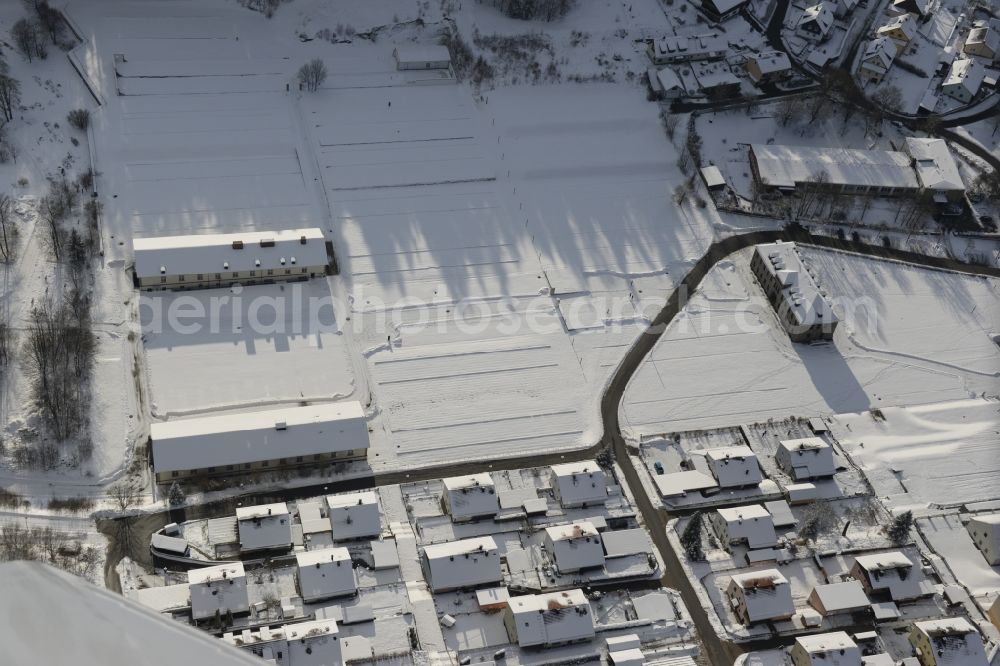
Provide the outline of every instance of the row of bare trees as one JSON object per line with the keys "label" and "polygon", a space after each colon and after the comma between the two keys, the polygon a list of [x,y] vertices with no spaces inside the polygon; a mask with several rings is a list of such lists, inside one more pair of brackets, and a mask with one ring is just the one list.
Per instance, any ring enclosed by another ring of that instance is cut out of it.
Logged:
{"label": "row of bare trees", "polygon": [[45,59],[48,54],[48,44],[57,45],[64,45],[66,34],[66,22],[65,17],[61,11],[51,6],[47,0],[24,0],[25,7],[28,11],[28,16],[20,19],[14,24],[11,30],[11,36],[15,46],[30,63],[35,59]]}
{"label": "row of bare trees", "polygon": [[99,574],[100,553],[97,548],[83,544],[80,540],[50,527],[22,526],[14,523],[0,525],[0,561],[28,560],[45,562],[76,575],[92,580]]}

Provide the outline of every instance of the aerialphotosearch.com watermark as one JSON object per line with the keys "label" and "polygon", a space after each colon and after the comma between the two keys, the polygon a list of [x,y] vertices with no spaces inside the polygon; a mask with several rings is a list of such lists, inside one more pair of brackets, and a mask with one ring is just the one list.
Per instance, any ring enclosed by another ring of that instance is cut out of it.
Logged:
{"label": "aerialphotosearch.com watermark", "polygon": [[[142,336],[249,336],[260,338],[275,336],[312,336],[348,332],[373,337],[384,335],[390,340],[404,332],[411,334],[430,331],[442,334],[482,335],[488,333],[501,336],[597,330],[613,333],[662,332],[664,324],[653,325],[667,301],[661,297],[637,297],[633,291],[624,294],[578,295],[566,298],[549,294],[429,300],[407,296],[389,304],[359,287],[344,303],[327,290],[296,282],[264,293],[236,285],[228,289],[176,292],[142,292],[139,305],[140,324]],[[675,293],[667,296],[680,314],[672,318],[669,325],[680,334],[714,334],[763,333],[775,326],[775,318],[788,322],[790,312],[780,305],[776,312],[767,301],[748,298],[692,301],[683,284]],[[867,296],[827,300],[840,323],[854,330],[878,330],[877,301]],[[446,293],[444,286],[434,293]]]}

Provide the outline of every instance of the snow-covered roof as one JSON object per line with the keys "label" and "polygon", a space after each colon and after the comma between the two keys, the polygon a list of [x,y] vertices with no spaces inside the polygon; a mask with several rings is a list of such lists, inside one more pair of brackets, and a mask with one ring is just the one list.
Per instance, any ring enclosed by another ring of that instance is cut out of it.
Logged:
{"label": "snow-covered roof", "polygon": [[510,597],[509,588],[502,586],[476,590],[477,603],[481,608],[504,604],[506,604]]}
{"label": "snow-covered roof", "polygon": [[714,165],[709,165],[701,169],[702,176],[705,181],[707,187],[711,188],[724,186],[726,183],[725,179],[720,169]]}
{"label": "snow-covered roof", "polygon": [[791,69],[791,63],[786,53],[779,51],[769,51],[751,55],[748,58],[756,63],[760,71],[763,75],[781,72]]}
{"label": "snow-covered roof", "polygon": [[796,184],[814,182],[818,174],[825,173],[827,183],[834,185],[868,187],[917,188],[916,176],[905,154],[895,151],[848,149],[844,148],[751,144],[761,181],[765,184],[773,187],[794,188]]}
{"label": "snow-covered roof", "polygon": [[648,535],[642,527],[622,530],[608,530],[601,535],[606,555],[610,558],[627,556],[653,552],[653,548]]}
{"label": "snow-covered roof", "polygon": [[188,572],[188,585],[191,601],[192,617],[197,620],[213,617],[217,612],[223,614],[228,612],[239,613],[249,611],[249,602],[244,567],[241,562],[234,562],[198,569],[193,569]]}
{"label": "snow-covered roof", "polygon": [[966,39],[965,46],[970,47],[984,46],[994,54],[1000,53],[1000,31],[988,26],[976,27],[972,29]]}
{"label": "snow-covered roof", "polygon": [[562,572],[568,572],[577,571],[584,568],[600,566],[604,564],[604,551],[600,534],[593,524],[587,520],[571,524],[554,526],[545,528],[546,541],[551,549],[558,569]]}
{"label": "snow-covered roof", "polygon": [[719,14],[725,14],[745,3],[749,0],[710,0],[711,4],[715,7]]}
{"label": "snow-covered roof", "polygon": [[748,486],[759,484],[763,479],[756,455],[747,445],[739,445],[709,449],[705,454],[711,469],[721,488]]}
{"label": "snow-covered roof", "polygon": [[450,62],[450,53],[447,47],[442,45],[429,45],[408,44],[396,46],[394,50],[394,56],[399,63],[421,63],[430,62],[435,63]]}
{"label": "snow-covered roof", "polygon": [[712,523],[720,537],[728,538],[729,542],[737,542],[745,540],[750,548],[763,548],[776,545],[777,540],[772,517],[762,505],[747,505],[743,506],[718,509],[712,517]]}
{"label": "snow-covered roof", "polygon": [[449,512],[453,518],[459,520],[463,519],[496,514],[500,509],[499,499],[491,476],[487,472],[465,476],[446,478],[443,482]]}
{"label": "snow-covered roof", "polygon": [[[832,666],[856,666],[860,663],[861,657],[860,649],[845,631],[834,632],[796,637],[796,643],[810,658],[811,663],[823,663]],[[816,656],[818,661],[811,658]]]}
{"label": "snow-covered roof", "polygon": [[154,533],[151,538],[151,545],[158,550],[179,554],[184,554],[190,545],[184,539],[165,535],[160,533]]}
{"label": "snow-covered roof", "polygon": [[781,527],[794,526],[798,521],[794,516],[787,501],[783,500],[764,501],[764,506],[771,515],[773,523],[775,527]]}
{"label": "snow-covered roof", "polygon": [[913,562],[904,554],[897,551],[892,552],[858,556],[854,560],[866,571],[872,572],[876,571],[883,572],[894,569],[903,568],[909,568],[913,566]]}
{"label": "snow-covered roof", "polygon": [[919,570],[915,570],[912,562],[903,554],[899,552],[891,552],[856,557],[856,565],[861,571],[857,576],[864,576],[869,589],[873,591],[888,590],[889,597],[894,601],[901,601],[919,598],[928,593],[928,588],[923,583]]}
{"label": "snow-covered roof", "polygon": [[795,316],[798,324],[809,326],[821,324],[836,324],[837,317],[821,292],[815,280],[803,262],[794,243],[788,242],[777,242],[769,244],[755,246],[755,252],[760,255],[761,262],[765,269],[782,284],[782,297],[791,314]]}
{"label": "snow-covered roof", "polygon": [[698,471],[691,470],[652,476],[662,498],[666,498],[683,496],[687,493],[705,489],[719,487],[717,482],[713,477]]}
{"label": "snow-covered roof", "polygon": [[870,602],[860,582],[855,580],[850,580],[843,582],[818,585],[814,587],[811,595],[810,604],[815,596],[815,608],[822,613],[833,613],[850,612],[868,607]]}
{"label": "snow-covered roof", "polygon": [[169,666],[210,663],[214,666],[260,666],[259,658],[241,652],[207,634],[160,615],[124,597],[93,585],[83,579],[36,562],[17,561],[0,564],[0,579],[4,582],[0,597],[0,641],[3,645],[3,664],[19,664],[93,666]]}
{"label": "snow-covered roof", "polygon": [[475,586],[502,581],[500,557],[495,540],[490,536],[486,536],[424,546],[423,550],[428,569],[428,581],[433,591]]}
{"label": "snow-covered roof", "polygon": [[814,478],[833,476],[836,471],[836,467],[831,446],[819,437],[810,437],[780,441],[777,457],[779,462],[792,476],[797,481]]}
{"label": "snow-covered roof", "polygon": [[682,82],[676,73],[670,67],[664,67],[657,71],[656,76],[664,90],[668,92],[674,90],[684,91],[685,89]]}
{"label": "snow-covered roof", "polygon": [[153,447],[153,468],[156,473],[229,466],[285,458],[368,448],[368,430],[364,412],[359,402],[343,402],[194,418],[151,423],[150,430]]}
{"label": "snow-covered roof", "polygon": [[325,266],[328,262],[325,241],[321,230],[316,228],[272,231],[140,238],[133,239],[135,257],[135,272],[139,278],[167,275],[189,275],[302,267]]}
{"label": "snow-covered roof", "polygon": [[292,543],[291,521],[288,509],[285,503],[272,504],[238,508],[236,512],[241,550],[245,552],[283,547],[290,547]]}
{"label": "snow-covered roof", "polygon": [[892,40],[887,37],[881,36],[873,39],[868,42],[863,53],[861,66],[883,72],[889,69],[894,61],[897,54],[897,51]]}
{"label": "snow-covered roof", "polygon": [[964,88],[971,96],[977,94],[982,84],[986,74],[984,66],[977,60],[970,58],[960,58],[953,61],[947,77],[942,83],[942,89],[957,87]]}
{"label": "snow-covered roof", "polygon": [[832,27],[835,20],[834,12],[831,7],[827,2],[821,2],[805,9],[798,23],[798,27],[803,27],[807,25],[815,23],[817,27],[819,34],[826,35]]}
{"label": "snow-covered roof", "polygon": [[508,601],[509,608],[514,617],[518,644],[522,647],[541,645],[548,645],[592,638],[595,634],[593,618],[589,602],[581,589],[572,589],[553,593],[512,597]]}
{"label": "snow-covered roof", "polygon": [[571,507],[586,503],[596,503],[607,499],[607,483],[605,473],[594,460],[574,463],[568,463],[552,465],[551,470],[554,479],[557,495],[563,507]]}
{"label": "snow-covered roof", "polygon": [[337,540],[352,539],[363,537],[378,536],[381,532],[381,523],[378,493],[371,491],[328,496],[329,517],[333,538]]}
{"label": "snow-covered roof", "polygon": [[982,637],[973,625],[964,617],[952,617],[913,623],[915,629],[928,637],[938,666],[984,666],[988,663]]}
{"label": "snow-covered roof", "polygon": [[609,663],[615,666],[642,666],[645,662],[645,656],[640,648],[631,648],[630,649],[622,650],[609,651],[608,656]]}
{"label": "snow-covered roof", "polygon": [[299,579],[299,589],[304,601],[313,601],[343,595],[352,594],[357,591],[357,582],[353,568],[351,555],[347,548],[333,547],[295,553]]}
{"label": "snow-covered roof", "polygon": [[731,586],[740,590],[747,609],[747,617],[750,623],[775,618],[790,617],[795,611],[794,605],[788,580],[776,569],[760,570],[731,576]]}
{"label": "snow-covered roof", "polygon": [[189,585],[197,585],[234,579],[245,577],[245,572],[243,562],[231,562],[203,568],[195,568],[188,571],[188,581]]}
{"label": "snow-covered roof", "polygon": [[903,39],[899,41],[908,42],[914,38],[917,33],[917,26],[913,14],[903,14],[892,19],[878,28],[876,34],[881,36],[890,34],[897,31],[902,34]]}
{"label": "snow-covered roof", "polygon": [[580,521],[570,524],[558,525],[545,528],[545,532],[548,538],[554,542],[558,541],[592,537],[601,538],[598,531],[591,521]]}
{"label": "snow-covered roof", "polygon": [[663,57],[696,59],[709,54],[726,51],[728,45],[725,39],[719,35],[712,33],[703,35],[693,35],[667,36],[654,42],[654,49],[659,57]]}
{"label": "snow-covered roof", "polygon": [[914,159],[914,165],[922,187],[932,191],[965,191],[965,186],[955,161],[945,141],[941,139],[908,137],[905,141],[906,152]]}

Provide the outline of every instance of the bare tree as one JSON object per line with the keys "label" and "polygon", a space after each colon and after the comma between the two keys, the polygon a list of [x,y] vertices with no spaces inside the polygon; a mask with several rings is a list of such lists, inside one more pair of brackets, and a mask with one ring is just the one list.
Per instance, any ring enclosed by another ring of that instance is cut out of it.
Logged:
{"label": "bare tree", "polygon": [[11,196],[5,193],[0,193],[0,259],[6,263],[12,263],[16,258],[17,244],[17,240],[19,232],[14,223],[13,214],[13,202]]}
{"label": "bare tree", "polygon": [[5,123],[13,120],[14,111],[20,101],[20,84],[16,79],[5,74],[0,74],[0,115]]}
{"label": "bare tree", "polygon": [[17,21],[13,26],[11,30],[11,36],[17,48],[28,61],[32,62],[34,58],[44,59],[47,55],[47,50],[36,23],[23,18]]}
{"label": "bare tree", "polygon": [[63,14],[60,10],[52,8],[47,1],[41,0],[34,3],[34,9],[40,29],[47,33],[53,45],[57,45],[65,32],[65,18]]}
{"label": "bare tree", "polygon": [[320,59],[314,59],[301,67],[298,72],[298,79],[301,85],[305,86],[306,90],[310,92],[315,92],[325,82],[327,75],[327,71],[324,62]]}
{"label": "bare tree", "polygon": [[68,218],[78,201],[78,195],[74,187],[73,188],[65,178],[51,181],[48,193],[42,198],[39,208],[39,215],[45,227],[47,241],[55,259],[60,262],[64,257],[64,249],[67,241],[63,223]]}
{"label": "bare tree", "polygon": [[892,85],[879,88],[871,97],[872,102],[882,109],[894,112],[898,111],[902,102],[902,93],[899,87]]}
{"label": "bare tree", "polygon": [[797,120],[802,116],[803,106],[801,98],[794,96],[790,96],[782,98],[777,107],[776,118],[781,126],[787,126],[793,120]]}
{"label": "bare tree", "polygon": [[89,125],[90,119],[90,112],[86,109],[81,108],[72,110],[68,113],[67,120],[71,126],[81,131],[86,131]]}
{"label": "bare tree", "polygon": [[[0,315],[0,366],[7,366],[12,359],[13,351],[16,345],[16,339],[15,332],[10,326],[5,312]],[[0,380],[6,375],[0,374]]]}

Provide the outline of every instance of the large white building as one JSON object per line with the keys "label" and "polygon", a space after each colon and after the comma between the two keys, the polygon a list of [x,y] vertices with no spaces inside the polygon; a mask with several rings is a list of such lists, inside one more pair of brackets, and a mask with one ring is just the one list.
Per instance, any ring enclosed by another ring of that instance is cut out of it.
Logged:
{"label": "large white building", "polygon": [[763,506],[758,504],[719,509],[709,515],[709,520],[715,534],[724,545],[728,546],[734,544],[745,543],[750,549],[765,548],[775,546],[777,542],[772,516]]}
{"label": "large white building", "polygon": [[796,481],[832,477],[836,472],[836,467],[831,446],[819,437],[810,437],[797,439],[780,441],[775,457],[778,465]]}
{"label": "large white building", "polygon": [[720,488],[735,488],[753,486],[757,486],[763,479],[755,453],[746,444],[737,446],[723,447],[707,450],[706,457],[710,468]]}
{"label": "large white building", "polygon": [[500,555],[496,543],[492,537],[487,536],[439,544],[428,545],[423,548],[423,558],[427,575],[426,578],[431,589],[434,593],[463,588],[472,588],[482,585],[502,582]]}
{"label": "large white building", "polygon": [[607,483],[606,474],[594,460],[584,461],[585,462],[551,465],[551,480],[554,493],[556,498],[564,508],[584,507],[594,505],[603,505],[607,498]]}
{"label": "large white building", "polygon": [[484,517],[494,517],[500,509],[499,500],[492,478],[489,473],[474,474],[443,479],[445,505],[453,521],[461,521]]}
{"label": "large white building", "polygon": [[544,541],[546,548],[551,554],[560,573],[572,573],[583,569],[604,566],[604,551],[601,536],[591,521],[582,521],[571,524],[546,527]]}
{"label": "large white building", "polygon": [[195,621],[202,620],[231,613],[235,615],[249,612],[249,600],[246,577],[242,562],[233,562],[210,567],[191,569],[188,573],[188,588],[190,595],[192,617]]}
{"label": "large white building", "polygon": [[862,659],[861,650],[845,631],[834,632],[797,637],[795,643],[790,650],[793,666],[862,666]]}
{"label": "large white building", "polygon": [[286,503],[276,503],[272,504],[237,508],[236,512],[241,552],[248,552],[278,549],[289,549],[292,545],[291,519]]}
{"label": "large white building", "polygon": [[208,234],[134,239],[135,275],[141,290],[226,287],[234,283],[251,284],[305,279],[325,275],[330,261],[322,231],[316,228],[263,232],[245,232],[230,234]]}
{"label": "large white building", "polygon": [[358,586],[351,556],[347,548],[335,547],[300,552],[296,552],[296,559],[300,594],[305,602],[311,603],[325,599],[356,594]]}
{"label": "large white building", "polygon": [[973,625],[964,617],[953,617],[941,619],[915,622],[909,635],[910,642],[922,666],[986,666],[988,662],[982,637]]}
{"label": "large white building", "polygon": [[1000,565],[1000,513],[973,516],[968,522],[967,529],[973,541],[982,553],[988,564],[992,566]]}
{"label": "large white building", "polygon": [[770,244],[756,246],[751,261],[751,270],[775,311],[778,319],[793,342],[807,342],[832,339],[839,320],[821,291],[816,281],[802,261],[795,244],[790,242],[777,242]]}
{"label": "large white building", "polygon": [[942,195],[953,200],[960,199],[964,194],[966,188],[956,163],[945,141],[941,139],[906,137],[903,150],[911,157],[922,190],[935,195]]}
{"label": "large white building", "polygon": [[895,195],[919,191],[919,184],[908,157],[899,151],[847,149],[843,148],[751,144],[750,153],[751,168],[755,181],[763,188],[790,192],[806,184],[821,186],[826,189],[844,193]]}
{"label": "large white building", "polygon": [[796,612],[788,580],[776,568],[740,574],[732,575],[726,594],[736,616],[743,624],[748,625],[758,622],[790,618]]}
{"label": "large white building", "polygon": [[158,483],[168,483],[177,478],[210,475],[224,475],[361,458],[365,456],[369,445],[367,420],[359,402],[344,402],[157,422],[151,423],[152,465]]}
{"label": "large white building", "polygon": [[340,541],[379,536],[381,532],[381,522],[379,498],[377,493],[373,491],[327,496],[327,502],[333,539]]}
{"label": "large white building", "polygon": [[594,619],[589,602],[581,590],[575,589],[545,594],[510,597],[504,619],[510,640],[517,642],[520,647],[547,647],[592,639],[595,635]]}

